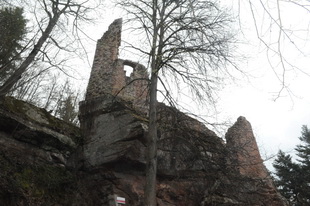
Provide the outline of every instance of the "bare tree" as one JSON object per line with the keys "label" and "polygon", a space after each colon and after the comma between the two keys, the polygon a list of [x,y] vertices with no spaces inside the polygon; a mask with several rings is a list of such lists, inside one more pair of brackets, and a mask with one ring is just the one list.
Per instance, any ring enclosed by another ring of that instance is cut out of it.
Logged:
{"label": "bare tree", "polygon": [[[89,11],[93,12],[96,7],[100,4],[100,0],[87,0],[83,1],[71,0],[53,0],[31,1],[27,1],[27,2],[15,0],[16,1],[4,2],[14,6],[15,4],[32,9],[32,16],[35,22],[31,22],[29,26],[33,32],[29,32],[28,41],[21,50],[22,61],[4,82],[0,87],[0,96],[2,97],[9,93],[13,89],[15,84],[22,78],[23,73],[32,66],[33,62],[42,62],[49,65],[49,67],[57,68],[66,73],[65,69],[68,58],[64,54],[60,53],[64,51],[69,52],[73,52],[77,50],[77,47],[83,47],[81,44],[80,33],[84,33],[79,28],[81,22],[90,21],[89,15]],[[66,57],[63,59],[59,58],[60,54]],[[73,49],[70,45],[73,45],[77,46]]]}
{"label": "bare tree", "polygon": [[77,91],[74,90],[68,79],[67,79],[64,84],[60,87],[56,89],[56,102],[54,102],[53,112],[54,116],[58,117],[65,121],[66,122],[78,125],[78,103],[82,98],[81,92]]}
{"label": "bare tree", "polygon": [[40,106],[44,97],[41,94],[48,91],[48,90],[41,89],[44,84],[48,84],[50,81],[51,74],[48,69],[46,69],[32,65],[32,69],[30,69],[24,72],[20,80],[16,83],[12,89],[8,94],[8,95],[13,96],[18,99],[20,99],[28,102],[35,105]]}
{"label": "bare tree", "polygon": [[35,70],[28,70],[24,73],[22,78],[14,85],[15,88],[7,95],[9,95],[37,106],[45,109],[55,116],[69,123],[73,124],[78,125],[78,102],[83,98],[83,94],[80,90],[80,88],[76,89],[74,82],[70,81],[68,77],[67,79],[62,78],[60,72],[57,73],[46,70],[41,70],[39,67]]}
{"label": "bare tree", "polygon": [[[233,36],[230,32],[229,26],[233,19],[213,1],[204,0],[200,1],[194,0],[179,0],[175,1],[151,0],[140,0],[136,1],[119,1],[118,4],[122,6],[129,14],[129,19],[133,24],[133,30],[143,33],[145,37],[142,46],[129,45],[138,50],[142,55],[148,59],[148,66],[151,75],[150,86],[149,127],[148,147],[146,171],[145,204],[151,206],[156,205],[156,195],[157,145],[157,112],[156,108],[157,102],[158,81],[165,89],[168,84],[165,78],[160,78],[160,74],[164,77],[173,77],[176,83],[187,83],[198,98],[205,100],[212,100],[212,88],[219,83],[221,74],[229,72],[224,67],[228,63],[232,64],[231,55],[230,44],[235,42]],[[172,102],[170,91],[166,88],[165,95]]]}

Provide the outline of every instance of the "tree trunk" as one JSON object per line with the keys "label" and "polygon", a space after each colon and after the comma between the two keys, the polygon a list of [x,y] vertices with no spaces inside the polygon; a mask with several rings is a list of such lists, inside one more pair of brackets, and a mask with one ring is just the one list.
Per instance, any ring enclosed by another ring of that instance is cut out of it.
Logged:
{"label": "tree trunk", "polygon": [[156,106],[157,102],[157,74],[155,71],[153,74],[152,72],[150,91],[150,97],[149,120],[149,131],[148,135],[147,154],[146,177],[145,196],[145,200],[146,206],[156,206],[156,184],[157,162],[157,110]]}
{"label": "tree trunk", "polygon": [[152,22],[154,29],[153,34],[151,56],[151,75],[150,92],[149,115],[149,129],[147,146],[146,161],[147,159],[146,168],[146,175],[145,196],[145,206],[156,206],[156,185],[157,163],[157,106],[157,88],[158,74],[156,58],[157,40],[157,35],[158,29],[156,20],[157,16],[157,0],[153,0],[153,5]]}

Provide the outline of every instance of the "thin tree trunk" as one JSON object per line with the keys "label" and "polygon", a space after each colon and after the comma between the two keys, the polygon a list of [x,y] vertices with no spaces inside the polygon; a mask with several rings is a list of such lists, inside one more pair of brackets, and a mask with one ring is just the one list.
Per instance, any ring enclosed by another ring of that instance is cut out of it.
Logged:
{"label": "thin tree trunk", "polygon": [[54,75],[53,77],[52,88],[51,88],[45,104],[44,109],[48,109],[49,106],[51,102],[51,99],[53,95],[54,90],[56,86],[56,79]]}
{"label": "thin tree trunk", "polygon": [[149,129],[147,146],[146,161],[147,159],[146,168],[146,174],[145,197],[145,206],[156,206],[156,186],[157,164],[157,107],[156,109],[157,101],[157,85],[158,77],[156,59],[157,39],[157,35],[158,29],[156,20],[157,16],[157,0],[153,0],[153,8],[152,21],[154,29],[153,34],[151,56],[151,73],[150,94],[149,117]]}
{"label": "thin tree trunk", "polygon": [[148,138],[147,155],[146,176],[145,199],[146,206],[156,206],[156,184],[157,162],[157,113],[156,109],[157,97],[157,73],[153,72],[151,77],[150,96],[149,122],[149,131]]}

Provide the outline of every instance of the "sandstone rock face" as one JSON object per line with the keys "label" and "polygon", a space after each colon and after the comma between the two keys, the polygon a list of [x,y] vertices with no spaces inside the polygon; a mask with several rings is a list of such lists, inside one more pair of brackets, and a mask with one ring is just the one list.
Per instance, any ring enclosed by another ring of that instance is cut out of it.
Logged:
{"label": "sandstone rock face", "polygon": [[237,168],[241,175],[244,175],[250,177],[257,178],[261,178],[263,179],[269,176],[268,172],[264,165],[261,157],[259,151],[253,132],[251,125],[246,119],[245,117],[239,117],[236,123],[230,128],[228,130],[225,137],[227,142],[227,147],[229,151],[232,155],[230,160],[232,164],[237,165]]}
{"label": "sandstone rock face", "polygon": [[89,167],[94,167],[99,166],[105,163],[115,162],[121,158],[126,158],[145,163],[144,162],[144,147],[143,143],[144,139],[145,122],[137,120],[138,115],[134,111],[130,111],[126,106],[125,102],[117,102],[115,98],[116,97],[105,95],[104,98],[99,98],[88,101],[81,104],[80,109],[81,128],[84,132],[85,140],[83,149],[84,153],[84,160]]}
{"label": "sandstone rock face", "polygon": [[[23,109],[13,110],[3,105],[0,110],[0,170],[0,205],[115,205],[115,195],[126,198],[126,205],[143,206],[143,192],[145,176],[144,172],[145,168],[144,152],[145,148],[145,137],[147,133],[146,119],[136,111],[131,109],[126,101],[106,98],[102,99],[95,99],[91,101],[95,106],[80,105],[85,114],[81,118],[89,118],[94,121],[85,121],[82,129],[90,128],[94,130],[84,131],[84,141],[79,141],[79,135],[75,130],[59,120],[54,119],[46,112],[22,102],[10,100],[7,104],[14,108],[27,108],[31,107],[33,111],[37,111],[33,117],[28,113],[23,115]],[[159,114],[158,160],[157,201],[159,206],[222,205],[273,205],[277,206],[286,205],[273,186],[269,176],[263,178],[255,172],[250,175],[244,170],[240,170],[237,165],[230,164],[232,160],[238,159],[238,152],[231,151],[227,141],[227,145],[211,131],[198,121],[173,108],[158,104]],[[227,133],[226,138],[232,137],[236,143],[252,136],[246,137],[243,134],[252,133],[251,129],[237,131],[249,124],[244,118],[239,118],[235,125]],[[57,136],[68,138],[72,141],[61,141]],[[83,166],[79,162],[79,156],[83,158]],[[254,164],[249,171],[255,170]],[[39,123],[35,118],[39,117]],[[260,169],[262,165],[255,169]]]}
{"label": "sandstone rock face", "polygon": [[[227,161],[227,166],[231,173],[231,177],[230,177],[232,185],[238,185],[238,189],[234,190],[239,194],[239,200],[244,202],[251,200],[251,205],[260,205],[264,204],[269,205],[287,205],[287,203],[279,193],[278,193],[269,173],[265,166],[261,157],[259,151],[251,125],[246,119],[247,118],[241,116],[233,126],[229,128],[225,136],[226,140],[226,146],[228,154]],[[240,196],[243,193],[249,194],[246,196]]]}
{"label": "sandstone rock face", "polygon": [[68,191],[73,192],[69,188],[73,182],[74,175],[68,170],[75,158],[72,158],[77,150],[78,145],[81,141],[81,137],[79,129],[60,120],[53,117],[46,111],[24,102],[7,97],[0,104],[0,205],[47,205],[53,203],[61,202],[66,205],[71,205],[73,198],[69,193],[61,193],[64,187],[68,186]]}
{"label": "sandstone rock face", "polygon": [[[66,164],[66,157],[76,150],[77,146],[77,142],[81,140],[79,129],[53,117],[44,110],[21,101],[10,98],[6,98],[4,102],[1,102],[0,117],[0,133],[1,137],[0,144],[2,144],[4,150],[14,150],[29,151],[34,153],[33,158],[40,161],[41,157],[43,161],[51,161],[58,159],[62,164]],[[20,152],[21,156],[24,152]]]}

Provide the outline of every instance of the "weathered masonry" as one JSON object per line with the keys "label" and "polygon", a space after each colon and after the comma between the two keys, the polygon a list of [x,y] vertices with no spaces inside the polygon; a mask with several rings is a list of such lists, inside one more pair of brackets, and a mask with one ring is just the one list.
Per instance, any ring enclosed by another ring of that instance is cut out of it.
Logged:
{"label": "weathered masonry", "polygon": [[[86,101],[109,94],[131,102],[135,105],[143,105],[147,104],[148,80],[148,74],[144,66],[136,62],[129,60],[123,60],[118,58],[118,52],[121,40],[122,19],[116,19],[110,26],[108,31],[98,41],[95,55],[86,95]],[[132,67],[133,71],[129,77],[126,76],[124,69],[124,65]]]}

